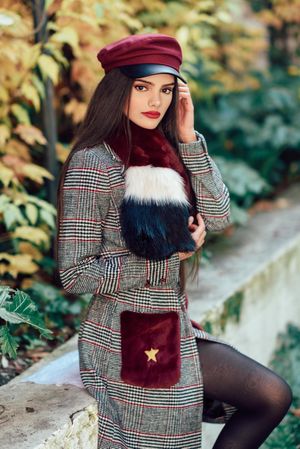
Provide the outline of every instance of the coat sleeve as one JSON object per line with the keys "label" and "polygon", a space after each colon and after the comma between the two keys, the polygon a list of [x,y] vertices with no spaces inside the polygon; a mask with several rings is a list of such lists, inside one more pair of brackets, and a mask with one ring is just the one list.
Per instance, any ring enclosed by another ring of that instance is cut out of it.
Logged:
{"label": "coat sleeve", "polygon": [[223,182],[221,174],[213,159],[209,155],[205,139],[203,135],[196,131],[197,141],[189,143],[178,143],[179,151],[183,161],[191,176],[191,182],[196,198],[196,209],[201,215],[205,223],[207,230],[214,231],[224,230],[231,222],[230,211],[230,199],[229,192],[226,186]]}
{"label": "coat sleeve", "polygon": [[63,203],[59,225],[57,262],[59,276],[63,287],[66,291],[76,294],[90,293],[94,294],[109,293],[152,285],[155,286],[164,283],[171,283],[178,282],[180,265],[179,254],[175,253],[168,258],[156,261],[136,256],[129,252],[119,255],[111,255],[105,248],[103,240],[103,222],[109,209],[111,198],[111,192],[108,169],[103,164],[100,158],[91,151],[85,149],[74,153],[67,169],[62,189]]}

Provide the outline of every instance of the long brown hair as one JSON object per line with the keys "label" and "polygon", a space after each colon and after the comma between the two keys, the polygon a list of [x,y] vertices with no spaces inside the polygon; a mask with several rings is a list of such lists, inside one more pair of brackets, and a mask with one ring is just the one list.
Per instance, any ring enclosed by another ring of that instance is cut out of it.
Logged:
{"label": "long brown hair", "polygon": [[[131,148],[131,143],[130,124],[128,116],[123,113],[127,98],[129,99],[128,104],[128,108],[130,103],[130,96],[134,79],[125,76],[117,67],[105,75],[99,83],[96,88],[89,103],[85,117],[79,129],[73,146],[61,169],[57,191],[57,210],[56,225],[57,233],[55,243],[55,253],[56,263],[58,260],[58,246],[61,215],[63,208],[63,201],[62,188],[69,163],[74,153],[82,149],[90,147],[98,146],[111,137],[117,134],[120,130],[124,131],[129,143],[129,148]],[[171,103],[159,126],[166,137],[174,147],[179,155],[178,146],[177,144],[178,140],[176,114],[178,99],[177,79],[175,76],[175,84]],[[200,261],[200,254],[198,250],[196,254],[193,258],[193,278],[197,273]],[[185,273],[184,262],[180,263],[180,273],[181,287],[185,288]]]}

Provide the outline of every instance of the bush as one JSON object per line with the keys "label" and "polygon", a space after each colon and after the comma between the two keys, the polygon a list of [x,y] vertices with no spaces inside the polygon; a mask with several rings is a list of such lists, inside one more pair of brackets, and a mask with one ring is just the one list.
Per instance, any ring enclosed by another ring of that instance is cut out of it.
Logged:
{"label": "bush", "polygon": [[15,336],[12,335],[10,328],[10,324],[19,324],[24,323],[38,330],[41,336],[52,339],[52,331],[46,328],[42,318],[35,304],[32,300],[29,295],[24,292],[10,288],[9,286],[0,286],[0,319],[6,323],[0,326],[0,346],[2,354],[6,354],[15,359],[17,355],[17,349],[19,345],[18,340]]}

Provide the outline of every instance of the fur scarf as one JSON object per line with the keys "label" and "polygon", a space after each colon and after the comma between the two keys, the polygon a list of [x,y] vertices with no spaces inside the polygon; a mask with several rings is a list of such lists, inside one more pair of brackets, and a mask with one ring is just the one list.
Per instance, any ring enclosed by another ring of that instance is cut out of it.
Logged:
{"label": "fur scarf", "polygon": [[195,243],[188,228],[188,216],[194,214],[193,206],[195,199],[188,173],[177,152],[159,129],[145,129],[130,121],[132,144],[130,149],[124,132],[106,141],[125,164],[126,168],[125,175],[125,194],[120,207],[120,217],[122,234],[128,248],[137,255],[151,259],[159,259],[167,257],[178,251],[195,251]]}

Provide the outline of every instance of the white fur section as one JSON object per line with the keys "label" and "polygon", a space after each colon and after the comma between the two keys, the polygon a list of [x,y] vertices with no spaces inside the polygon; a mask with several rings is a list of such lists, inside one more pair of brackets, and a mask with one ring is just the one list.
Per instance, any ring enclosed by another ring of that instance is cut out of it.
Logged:
{"label": "white fur section", "polygon": [[137,166],[129,167],[126,171],[125,177],[126,183],[126,188],[125,199],[133,199],[138,202],[148,202],[150,201],[158,203],[172,203],[189,204],[185,191],[183,178],[173,169],[165,167],[154,167],[151,165]]}

